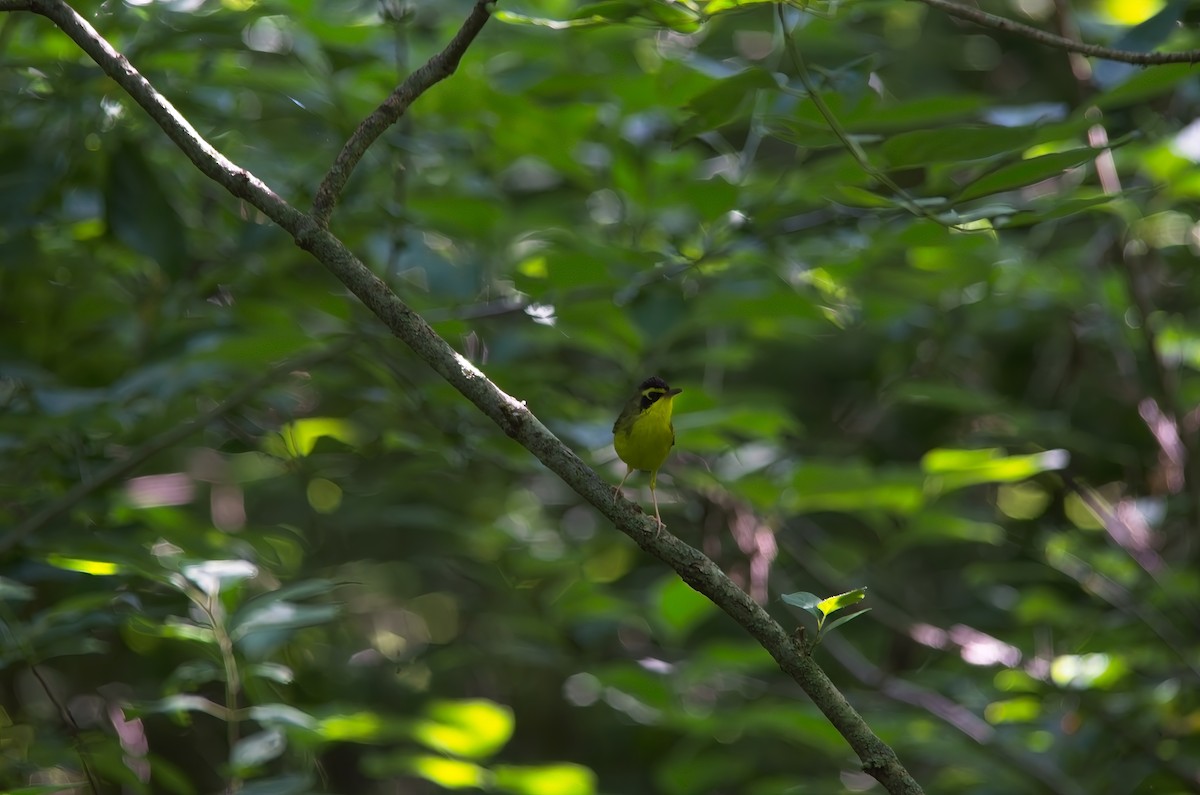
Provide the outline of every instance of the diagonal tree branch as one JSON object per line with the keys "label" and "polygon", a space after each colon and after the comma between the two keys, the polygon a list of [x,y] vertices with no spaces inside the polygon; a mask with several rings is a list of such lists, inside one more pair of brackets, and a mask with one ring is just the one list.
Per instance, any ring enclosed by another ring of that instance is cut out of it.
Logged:
{"label": "diagonal tree branch", "polygon": [[942,11],[949,15],[970,21],[981,26],[1019,35],[1047,46],[1091,57],[1139,65],[1159,65],[1177,63],[1200,63],[1200,50],[1190,50],[1178,52],[1136,52],[1080,42],[973,8],[948,0],[908,0],[912,2],[919,2]]}
{"label": "diagonal tree branch", "polygon": [[320,225],[327,226],[339,196],[353,171],[367,150],[385,130],[400,119],[411,104],[433,85],[450,76],[455,72],[462,56],[490,17],[491,0],[477,0],[476,4],[458,32],[447,46],[403,81],[381,105],[363,120],[344,146],[318,188],[314,200],[312,216]]}
{"label": "diagonal tree branch", "polygon": [[707,597],[748,632],[800,686],[858,755],[863,768],[894,795],[913,795],[924,792],[900,762],[892,748],[878,738],[811,657],[805,644],[790,634],[704,554],[660,528],[630,501],[613,499],[611,486],[545,427],[523,402],[503,392],[472,364],[453,349],[319,221],[289,205],[254,175],[232,163],[204,141],[170,103],[63,0],[32,0],[32,10],[52,20],[138,103],[202,172],[273,219],[363,302],[390,330],[500,428],[530,452],[644,550],[671,566],[688,585]]}

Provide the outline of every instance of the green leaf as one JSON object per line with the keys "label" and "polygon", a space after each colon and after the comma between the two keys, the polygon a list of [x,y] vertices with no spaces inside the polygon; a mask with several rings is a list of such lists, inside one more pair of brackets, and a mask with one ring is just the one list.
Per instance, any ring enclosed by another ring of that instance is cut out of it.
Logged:
{"label": "green leaf", "polygon": [[211,627],[201,626],[180,618],[171,616],[152,630],[146,624],[142,624],[138,627],[142,632],[155,631],[162,637],[167,638],[194,641],[207,645],[216,644],[215,633]]}
{"label": "green leaf", "polygon": [[479,758],[490,756],[500,750],[511,738],[515,724],[511,709],[491,701],[480,699],[471,700],[434,702],[427,710],[426,718],[416,723],[412,732],[413,738],[434,750],[462,757]]}
{"label": "green leaf", "polygon": [[180,664],[168,677],[163,686],[168,693],[176,693],[195,689],[200,685],[215,681],[222,681],[224,677],[224,670],[215,661],[204,659],[194,659]]}
{"label": "green leaf", "polygon": [[881,510],[904,514],[911,513],[924,503],[923,480],[918,473],[899,467],[875,470],[861,464],[812,461],[797,467],[788,496],[788,507],[799,512],[828,511],[856,512],[874,510]]}
{"label": "green leaf", "polygon": [[1179,22],[1193,4],[1191,0],[1168,0],[1158,12],[1142,22],[1128,29],[1114,41],[1112,46],[1117,49],[1139,52],[1149,52],[1168,40],[1179,27]]}
{"label": "green leaf", "polygon": [[273,729],[268,729],[243,738],[234,745],[230,755],[230,765],[239,777],[247,777],[264,764],[282,755],[288,746],[283,732]]}
{"label": "green leaf", "polygon": [[818,605],[822,602],[821,598],[809,592],[794,592],[796,593],[784,594],[781,598],[785,603],[808,611],[815,616],[819,615]]}
{"label": "green leaf", "polygon": [[340,614],[340,608],[335,605],[300,605],[284,600],[271,603],[257,605],[250,609],[238,612],[230,622],[230,635],[236,641],[244,640],[257,633],[274,632],[322,624],[333,621]]}
{"label": "green leaf", "polygon": [[677,577],[673,576],[665,580],[657,595],[658,614],[661,620],[669,629],[674,638],[681,639],[707,617],[713,614],[717,609],[713,603],[690,587]]}
{"label": "green leaf", "polygon": [[760,4],[774,3],[779,0],[709,0],[704,7],[704,15],[711,16],[726,11],[738,9]]}
{"label": "green leaf", "polygon": [[201,712],[223,720],[228,718],[228,714],[225,708],[208,699],[197,695],[177,694],[156,701],[139,704],[134,704],[125,708],[127,714],[134,717],[139,717],[151,714]]}
{"label": "green leaf", "polygon": [[900,103],[882,102],[857,108],[853,112],[839,118],[845,128],[855,131],[883,131],[905,127],[924,126],[973,115],[987,107],[988,103],[985,98],[974,95],[943,95],[915,99]]}
{"label": "green leaf", "polygon": [[647,0],[602,0],[602,1],[581,6],[571,15],[571,19],[582,20],[595,20],[613,22],[623,22],[639,14],[648,4]]}
{"label": "green leaf", "polygon": [[333,580],[316,578],[300,580],[268,592],[254,596],[246,601],[242,609],[248,610],[263,604],[279,601],[297,601],[331,593],[338,588],[340,584]]}
{"label": "green leaf", "polygon": [[108,560],[101,560],[70,557],[57,553],[50,553],[46,558],[46,562],[60,569],[89,574],[95,576],[110,576],[118,574],[125,570],[121,564]]}
{"label": "green leaf", "polygon": [[1097,150],[1090,148],[1080,148],[1067,151],[1038,156],[1005,166],[972,182],[957,197],[957,201],[966,201],[986,195],[1029,185],[1052,177],[1059,176],[1066,170],[1094,160],[1097,155]]}
{"label": "green leaf", "polygon": [[972,161],[994,157],[1025,149],[1034,137],[1034,128],[1024,127],[973,126],[953,126],[931,130],[920,130],[902,133],[889,137],[880,147],[889,168],[901,168],[935,163]]}
{"label": "green leaf", "polygon": [[469,762],[437,756],[423,755],[412,755],[397,760],[391,765],[370,765],[370,775],[382,778],[404,773],[420,777],[435,784],[438,788],[450,790],[467,789],[489,789],[491,778],[487,769]]}
{"label": "green leaf", "polygon": [[27,601],[34,598],[35,593],[33,589],[29,586],[6,577],[0,576],[0,600]]}
{"label": "green leaf", "polygon": [[822,629],[822,635],[827,634],[837,628],[870,612],[872,608],[865,608],[865,609],[840,617],[824,625]]}
{"label": "green leaf", "polygon": [[739,118],[752,103],[758,90],[777,88],[778,84],[773,74],[759,68],[750,68],[718,81],[715,85],[692,97],[683,108],[688,115],[675,136],[675,144],[680,144],[704,132],[719,128]]}
{"label": "green leaf", "polygon": [[[1012,229],[1066,217],[1109,205],[1120,199],[1119,195],[1100,195],[1069,198],[1055,197],[1051,200],[1039,202],[1029,205],[999,222],[998,226],[1008,229]],[[1077,194],[1083,191],[1077,190]]]}
{"label": "green leaf", "polygon": [[181,573],[207,595],[215,596],[226,586],[235,584],[258,575],[258,567],[246,560],[210,560],[198,564],[186,565],[181,568]]}
{"label": "green leaf", "polygon": [[934,510],[925,510],[912,517],[908,526],[903,533],[895,534],[892,540],[899,545],[924,544],[938,545],[953,541],[999,545],[1004,541],[1006,535],[1003,527],[995,523],[978,521],[946,511]]}
{"label": "green leaf", "polygon": [[351,421],[339,418],[319,417],[310,417],[286,424],[281,428],[278,436],[269,438],[266,447],[267,451],[281,458],[303,458],[311,454],[320,438],[332,438],[350,447],[354,447],[360,442],[362,435],[358,427]]}
{"label": "green leaf", "polygon": [[822,600],[816,605],[816,609],[826,616],[843,608],[858,603],[865,598],[867,588],[863,587],[831,597],[826,598]]}
{"label": "green leaf", "polygon": [[401,737],[408,738],[411,734],[411,725],[406,721],[383,716],[370,710],[360,710],[353,712],[339,712],[327,715],[320,720],[315,728],[317,735],[328,742],[356,742],[360,743],[377,742]]}
{"label": "green leaf", "polygon": [[1169,64],[1144,68],[1119,85],[1094,97],[1093,103],[1104,110],[1136,104],[1172,90],[1179,82],[1194,80],[1195,66],[1188,64]]}
{"label": "green leaf", "polygon": [[495,786],[499,791],[521,795],[593,795],[596,791],[596,775],[588,768],[578,765],[564,763],[551,765],[533,766],[520,766],[501,765],[494,768]]}
{"label": "green leaf", "polygon": [[929,476],[929,489],[933,492],[945,492],[981,483],[1002,483],[1024,480],[1041,472],[1063,469],[1070,459],[1067,451],[1059,449],[1028,455],[1005,456],[1001,450],[992,448],[975,450],[947,449],[930,450],[922,459],[921,468]]}
{"label": "green leaf", "polygon": [[671,2],[667,0],[656,0],[646,6],[642,15],[652,21],[677,32],[687,34],[693,33],[699,30],[704,19],[681,2]]}
{"label": "green leaf", "polygon": [[255,677],[272,681],[282,684],[291,684],[295,677],[293,670],[287,666],[275,663],[257,663],[245,666],[244,674],[245,678]]}
{"label": "green leaf", "polygon": [[318,719],[307,713],[295,707],[285,704],[264,704],[250,707],[247,712],[249,718],[263,725],[289,727],[307,730],[315,730],[319,725]]}
{"label": "green leaf", "polygon": [[896,202],[892,199],[852,185],[838,185],[838,192],[847,205],[858,207],[891,207],[896,206]]}

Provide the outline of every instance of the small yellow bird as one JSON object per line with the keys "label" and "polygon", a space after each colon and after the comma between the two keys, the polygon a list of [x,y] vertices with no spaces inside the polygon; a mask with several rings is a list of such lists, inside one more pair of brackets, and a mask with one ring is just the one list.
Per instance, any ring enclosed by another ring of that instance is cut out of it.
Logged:
{"label": "small yellow bird", "polygon": [[660,517],[656,493],[656,478],[658,470],[666,460],[675,441],[675,436],[671,420],[673,398],[683,390],[671,387],[660,377],[649,377],[640,384],[637,392],[627,403],[613,426],[614,448],[628,469],[620,484],[614,490],[614,500],[620,494],[625,481],[635,469],[650,472],[650,486],[659,533],[664,525]]}

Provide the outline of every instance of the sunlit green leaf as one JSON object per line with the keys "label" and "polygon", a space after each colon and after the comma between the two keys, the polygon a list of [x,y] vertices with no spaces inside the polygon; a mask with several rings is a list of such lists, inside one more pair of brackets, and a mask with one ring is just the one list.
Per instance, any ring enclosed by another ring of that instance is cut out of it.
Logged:
{"label": "sunlit green leaf", "polygon": [[314,449],[319,439],[326,437],[335,439],[349,446],[357,444],[360,438],[360,432],[352,422],[330,418],[308,418],[285,425],[280,431],[279,436],[271,439],[267,446],[268,451],[282,458],[296,458],[308,456]]}
{"label": "sunlit green leaf", "polygon": [[338,742],[373,742],[393,738],[401,733],[407,735],[409,731],[408,726],[370,711],[358,711],[349,713],[338,713],[324,716],[316,726],[316,730],[324,740]]}
{"label": "sunlit green leaf", "polygon": [[866,595],[866,588],[859,588],[841,594],[823,599],[816,605],[816,609],[826,616],[836,611],[857,603],[863,600]]}
{"label": "sunlit green leaf", "polygon": [[1053,682],[1060,687],[1077,690],[1110,688],[1125,676],[1129,670],[1128,665],[1122,657],[1110,654],[1092,653],[1079,655],[1060,655],[1051,662],[1050,675]]}
{"label": "sunlit green leaf", "polygon": [[921,468],[929,477],[929,487],[936,491],[948,491],[982,483],[998,483],[1024,480],[1041,472],[1062,469],[1068,464],[1069,456],[1065,450],[1053,450],[1027,455],[1007,456],[997,449],[960,450],[939,449],[929,451],[922,459]]}
{"label": "sunlit green leaf", "polygon": [[118,564],[110,561],[96,560],[69,557],[56,553],[51,553],[46,558],[46,562],[61,569],[79,572],[99,576],[109,576],[121,573],[122,567]]}
{"label": "sunlit green leaf", "polygon": [[464,701],[441,701],[430,706],[425,719],[417,722],[413,728],[413,737],[428,747],[443,752],[471,758],[481,758],[492,755],[506,744],[512,735],[515,723],[511,710],[491,701],[479,699]]}
{"label": "sunlit green leaf", "polygon": [[776,0],[708,0],[704,5],[704,13],[708,15],[714,15],[722,12],[765,3],[772,3]]}
{"label": "sunlit green leaf", "polygon": [[407,767],[413,774],[429,781],[442,788],[450,790],[465,789],[484,789],[490,777],[486,770],[474,764],[465,761],[432,756],[409,756]]}
{"label": "sunlit green leaf", "polygon": [[509,765],[498,766],[493,770],[495,786],[499,791],[519,795],[593,795],[596,791],[596,777],[592,770],[581,765],[565,764],[520,767]]}
{"label": "sunlit green leaf", "polygon": [[1026,723],[1037,719],[1042,714],[1042,705],[1039,699],[1027,696],[1012,699],[996,701],[987,705],[984,712],[986,719],[992,724],[1015,723]]}

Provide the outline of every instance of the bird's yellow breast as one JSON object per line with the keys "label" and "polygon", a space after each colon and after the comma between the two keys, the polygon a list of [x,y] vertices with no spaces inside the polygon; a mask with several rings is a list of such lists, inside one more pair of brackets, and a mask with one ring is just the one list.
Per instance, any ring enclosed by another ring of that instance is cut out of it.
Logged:
{"label": "bird's yellow breast", "polygon": [[674,441],[674,434],[671,422],[672,397],[663,397],[655,402],[626,427],[619,428],[614,435],[614,447],[619,457],[632,468],[647,471],[655,471],[662,465],[669,453]]}

